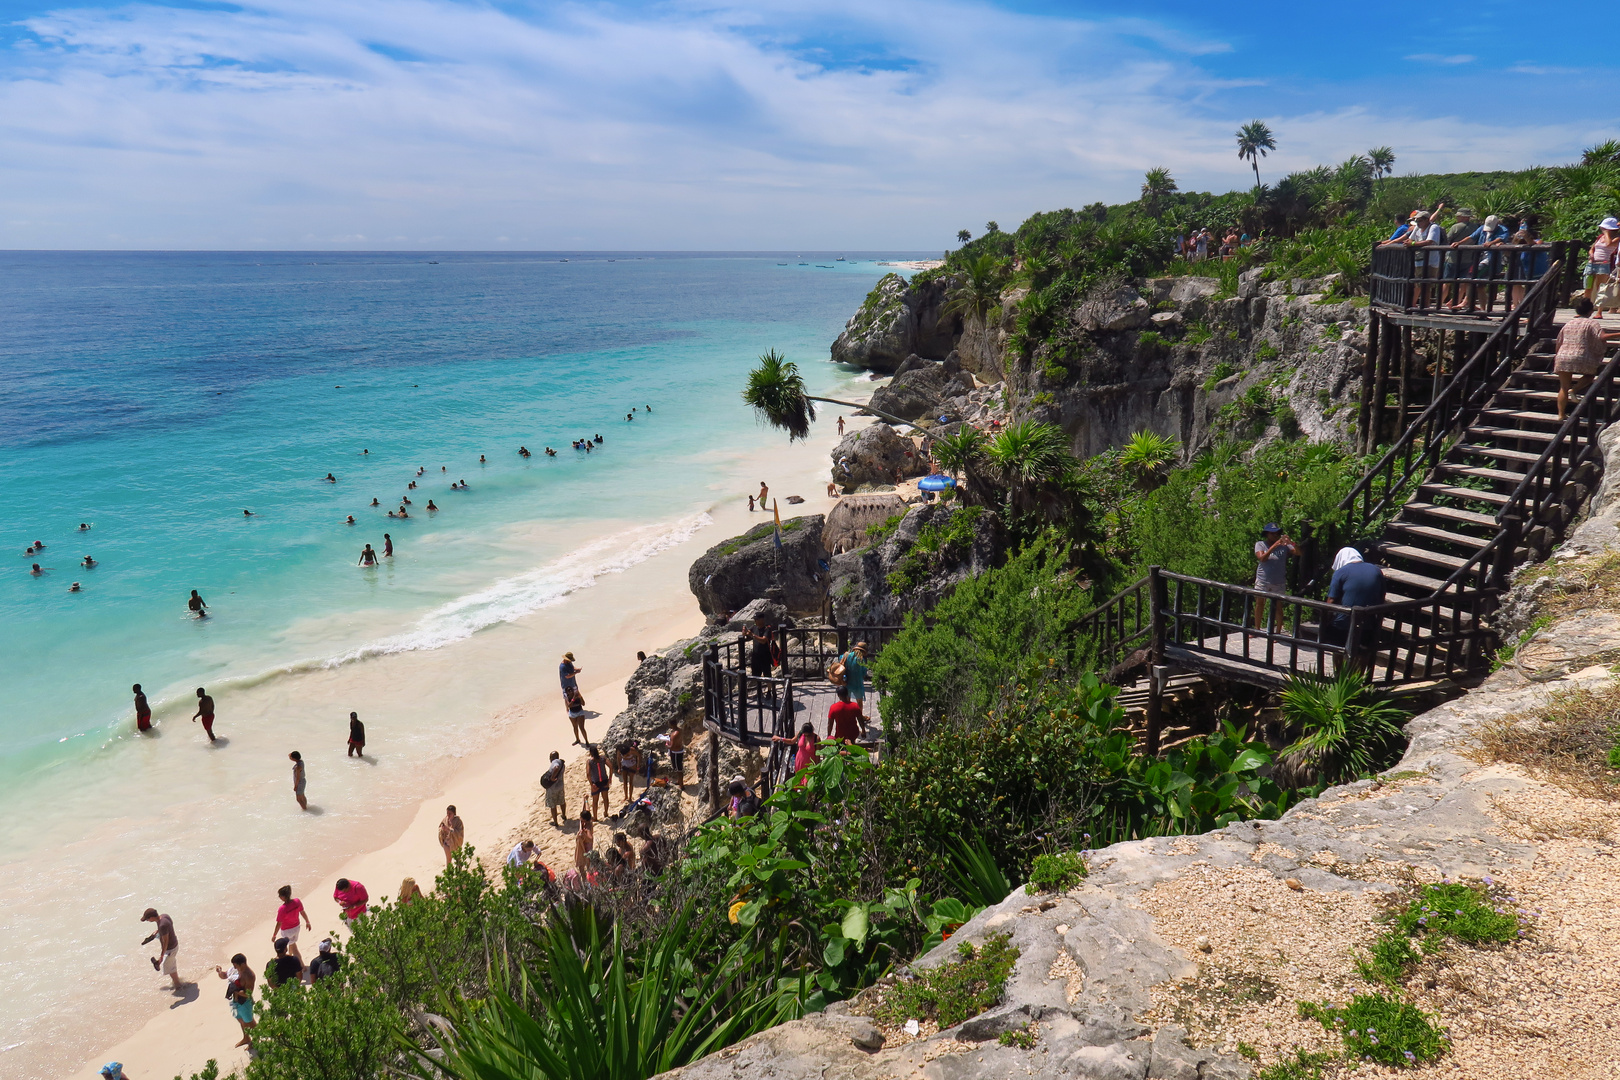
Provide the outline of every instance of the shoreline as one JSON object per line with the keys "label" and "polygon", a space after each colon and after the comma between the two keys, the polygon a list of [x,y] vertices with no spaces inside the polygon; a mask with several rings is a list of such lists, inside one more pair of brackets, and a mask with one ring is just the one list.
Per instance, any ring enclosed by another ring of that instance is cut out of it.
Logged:
{"label": "shoreline", "polygon": [[[341,875],[361,881],[376,900],[391,899],[407,876],[427,890],[444,865],[436,830],[447,803],[455,803],[482,863],[504,855],[503,840],[527,825],[540,788],[537,780],[552,749],[573,765],[580,757],[555,687],[493,707],[485,722],[497,729],[483,746],[456,761],[441,778],[424,777],[424,796],[377,823],[370,840],[294,885],[315,927],[299,944],[307,959],[329,929],[341,926],[330,883]],[[596,586],[487,635],[522,638],[499,643],[504,652],[520,649],[546,671],[565,647],[578,652],[590,735],[599,740],[625,704],[623,686],[635,669],[637,648],[650,653],[697,633],[704,620],[686,583],[689,566],[706,549],[767,519],[747,511],[743,494],[721,495],[746,463],[737,463],[703,486],[716,495],[708,510],[713,526]],[[183,998],[172,994],[164,977],[130,980],[131,994],[156,993],[152,1010],[132,1031],[114,1037],[64,1076],[94,1075],[104,1061],[119,1060],[138,1077],[188,1076],[214,1057],[224,1074],[247,1063],[246,1054],[233,1048],[241,1032],[219,1000],[212,967],[240,950],[257,971],[270,954],[272,900],[244,897],[233,908],[263,911],[261,919],[245,914],[233,921],[228,944],[201,943],[180,923],[180,977],[194,984]],[[770,448],[753,463],[781,496],[804,496],[783,518],[826,512],[836,502],[824,494],[837,437],[829,413],[821,419],[829,438]],[[476,665],[457,674],[458,683],[481,678]],[[872,418],[848,416],[850,431],[868,425]],[[147,962],[138,955],[136,973],[142,975]],[[584,618],[588,632],[569,629]]]}

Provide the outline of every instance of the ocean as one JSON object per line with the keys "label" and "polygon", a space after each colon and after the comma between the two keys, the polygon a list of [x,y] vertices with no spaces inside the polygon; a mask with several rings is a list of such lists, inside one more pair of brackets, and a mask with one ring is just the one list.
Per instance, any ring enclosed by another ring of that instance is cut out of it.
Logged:
{"label": "ocean", "polygon": [[[385,660],[429,656],[493,634],[703,531],[715,500],[742,496],[713,489],[715,463],[763,460],[786,436],[762,429],[738,397],[749,366],[769,347],[797,360],[815,392],[838,392],[863,377],[827,363],[827,346],[895,255],[537,254],[52,253],[0,252],[0,535],[0,912],[0,1073],[36,1076],[42,1043],[81,1035],[87,995],[113,992],[108,959],[133,952],[129,909],[175,893],[195,936],[220,932],[234,920],[232,867],[259,858],[290,865],[318,857],[285,845],[318,842],[329,862],[361,816],[419,799],[419,774],[488,720],[481,691],[447,675],[442,689],[393,693],[366,680]],[[250,756],[342,730],[354,708],[388,747],[377,768],[350,776],[356,809],[330,802],[313,838],[285,820],[285,769]],[[199,685],[219,699],[222,746],[210,748],[190,719]],[[157,738],[134,738],[130,687],[143,683],[159,721]],[[356,565],[364,543],[381,552],[386,532],[396,553],[374,569]],[[208,602],[209,618],[193,619],[185,601],[193,588]],[[409,518],[387,517],[408,497]]]}

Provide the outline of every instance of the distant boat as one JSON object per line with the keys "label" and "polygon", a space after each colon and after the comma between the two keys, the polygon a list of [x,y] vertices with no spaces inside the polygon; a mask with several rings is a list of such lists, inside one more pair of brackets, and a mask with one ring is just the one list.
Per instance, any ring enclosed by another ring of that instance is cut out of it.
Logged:
{"label": "distant boat", "polygon": [[439,265],[438,261],[429,261],[429,265]]}
{"label": "distant boat", "polygon": [[842,262],[846,261],[844,256],[840,254],[835,260],[835,262]]}
{"label": "distant boat", "polygon": [[796,265],[802,266],[806,266],[811,265],[806,262],[801,262]]}
{"label": "distant boat", "polygon": [[826,268],[831,269],[836,267],[831,265],[821,264],[816,264],[818,268]]}
{"label": "distant boat", "polygon": [[786,263],[779,263],[776,265],[781,266],[786,266],[790,264]]}
{"label": "distant boat", "polygon": [[569,260],[565,258],[563,259],[557,260],[561,263],[567,263],[570,261]]}

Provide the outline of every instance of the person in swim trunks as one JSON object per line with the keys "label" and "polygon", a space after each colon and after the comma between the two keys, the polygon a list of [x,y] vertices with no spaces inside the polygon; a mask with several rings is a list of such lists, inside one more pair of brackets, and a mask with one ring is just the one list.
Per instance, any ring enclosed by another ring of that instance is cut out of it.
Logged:
{"label": "person in swim trunks", "polygon": [[364,759],[365,735],[364,724],[359,720],[356,712],[351,711],[349,723],[350,727],[346,756],[358,756]]}
{"label": "person in swim trunks", "polygon": [[166,914],[161,914],[154,908],[149,908],[143,913],[142,921],[156,923],[156,930],[140,943],[144,945],[156,939],[160,946],[161,955],[150,959],[155,969],[170,976],[172,988],[178,992],[184,986],[177,973],[178,939],[174,929],[172,918]]}
{"label": "person in swim trunks", "polygon": [[216,974],[223,980],[227,981],[227,1000],[232,1014],[242,1028],[243,1037],[236,1047],[252,1047],[251,1029],[256,1026],[252,997],[255,982],[255,977],[244,954],[238,953],[231,957],[232,967],[227,971],[216,965]]}
{"label": "person in swim trunks", "polygon": [[304,762],[302,760],[300,752],[294,751],[289,753],[289,758],[293,763],[293,791],[302,810],[308,809],[305,793],[306,775]]}
{"label": "person in swim trunks", "polygon": [[132,688],[134,695],[134,702],[138,733],[145,733],[151,729],[151,709],[140,684],[134,684]]}
{"label": "person in swim trunks", "polygon": [[204,600],[200,596],[197,590],[192,589],[188,601],[188,609],[199,619],[207,617],[207,606]]}
{"label": "person in swim trunks", "polygon": [[212,729],[215,716],[215,708],[213,698],[206,693],[205,688],[199,687],[196,692],[199,702],[198,711],[192,718],[194,722],[200,720],[211,744],[217,742]]}
{"label": "person in swim trunks", "polygon": [[377,562],[377,557],[375,552],[370,544],[366,544],[359,556],[358,565],[363,566],[375,566]]}

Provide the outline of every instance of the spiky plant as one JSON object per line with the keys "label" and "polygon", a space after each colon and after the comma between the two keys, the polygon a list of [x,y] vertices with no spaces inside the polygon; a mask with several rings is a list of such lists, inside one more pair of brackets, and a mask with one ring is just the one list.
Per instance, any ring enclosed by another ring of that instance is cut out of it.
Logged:
{"label": "spiky plant", "polygon": [[1339,782],[1370,773],[1380,766],[1406,740],[1400,724],[1407,714],[1374,691],[1359,671],[1345,670],[1332,680],[1308,677],[1293,677],[1281,693],[1283,720],[1301,733],[1283,755],[1316,770],[1324,781]]}
{"label": "spiky plant", "polygon": [[1155,486],[1162,480],[1164,471],[1176,461],[1180,450],[1178,439],[1143,430],[1134,433],[1120,453],[1119,464],[1134,474],[1139,486]]}
{"label": "spiky plant", "polygon": [[863,410],[893,424],[915,427],[911,422],[859,403],[806,394],[804,381],[796,365],[772,349],[759,357],[759,365],[750,372],[748,383],[742,394],[744,401],[755,410],[761,420],[788,433],[791,441],[808,437],[810,424],[815,418],[815,402],[840,405],[855,411]]}
{"label": "spiky plant", "polygon": [[966,262],[963,276],[948,294],[942,313],[948,315],[976,316],[982,320],[991,309],[999,305],[1004,276],[1001,262],[993,253],[985,252]]}

